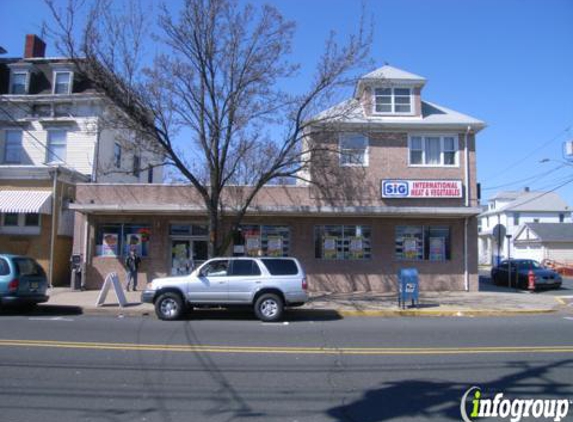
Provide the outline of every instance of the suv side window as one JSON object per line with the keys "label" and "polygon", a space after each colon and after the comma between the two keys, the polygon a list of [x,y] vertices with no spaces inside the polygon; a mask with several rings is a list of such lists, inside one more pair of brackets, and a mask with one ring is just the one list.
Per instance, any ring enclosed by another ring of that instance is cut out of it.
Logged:
{"label": "suv side window", "polygon": [[271,275],[297,275],[299,271],[297,266],[294,260],[290,259],[283,259],[263,258],[262,261],[269,271]]}
{"label": "suv side window", "polygon": [[227,276],[228,269],[229,265],[229,260],[217,260],[209,263],[201,269],[201,275],[208,277],[218,277]]}
{"label": "suv side window", "polygon": [[8,263],[5,259],[1,258],[0,259],[0,276],[9,275],[10,273],[10,268]]}
{"label": "suv side window", "polygon": [[256,276],[261,275],[260,269],[255,261],[250,259],[241,259],[232,261],[232,267],[231,276]]}

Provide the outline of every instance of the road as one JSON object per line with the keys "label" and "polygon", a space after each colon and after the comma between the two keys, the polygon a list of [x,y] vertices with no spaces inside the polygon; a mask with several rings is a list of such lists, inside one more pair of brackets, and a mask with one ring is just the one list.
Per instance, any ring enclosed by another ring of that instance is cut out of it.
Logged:
{"label": "road", "polygon": [[573,314],[565,312],[551,315],[505,318],[338,318],[333,314],[318,314],[314,317],[301,317],[292,312],[288,323],[262,324],[247,314],[203,311],[187,321],[162,322],[152,318],[120,318],[73,315],[0,315],[0,418],[3,422],[52,421],[275,421],[460,421],[460,399],[471,386],[479,386],[485,395],[501,392],[513,398],[573,399]]}

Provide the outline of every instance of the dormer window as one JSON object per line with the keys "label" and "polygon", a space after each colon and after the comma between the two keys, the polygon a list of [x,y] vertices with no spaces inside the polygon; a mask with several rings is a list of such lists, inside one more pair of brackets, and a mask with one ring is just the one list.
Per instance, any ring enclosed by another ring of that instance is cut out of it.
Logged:
{"label": "dormer window", "polygon": [[20,95],[27,94],[28,90],[28,72],[13,72],[11,75],[11,86],[10,90],[11,94]]}
{"label": "dormer window", "polygon": [[54,94],[71,94],[72,76],[72,72],[66,71],[58,71],[54,73]]}
{"label": "dormer window", "polygon": [[384,114],[412,114],[412,99],[411,101],[412,92],[410,88],[375,88],[374,92],[375,102],[374,100],[375,113]]}

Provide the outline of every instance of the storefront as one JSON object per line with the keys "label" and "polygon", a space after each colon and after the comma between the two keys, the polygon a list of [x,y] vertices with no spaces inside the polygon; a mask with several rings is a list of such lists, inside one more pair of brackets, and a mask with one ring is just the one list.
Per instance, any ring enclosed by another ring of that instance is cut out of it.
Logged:
{"label": "storefront", "polygon": [[[477,290],[477,242],[467,234],[477,232],[475,216],[478,211],[461,207],[438,209],[434,208],[360,207],[333,208],[300,206],[296,196],[304,192],[304,188],[286,187],[294,203],[281,206],[259,206],[245,217],[230,246],[227,255],[242,256],[292,256],[299,259],[307,272],[310,288],[314,290],[337,291],[395,291],[397,284],[396,275],[401,268],[414,267],[421,273],[421,290]],[[86,227],[87,237],[77,236],[74,245],[76,251],[87,251],[87,288],[99,288],[107,272],[116,271],[123,277],[123,261],[129,249],[134,249],[142,258],[140,279],[143,283],[155,277],[186,274],[207,259],[208,232],[206,218],[192,205],[174,210],[173,204],[183,202],[182,187],[170,186],[140,186],[136,189],[157,191],[147,195],[151,198],[166,195],[168,201],[162,205],[142,199],[136,204],[123,204],[112,211],[107,204],[92,204],[84,199],[92,196],[93,190],[97,188],[99,198],[103,193],[117,195],[118,186],[113,190],[86,184],[78,187],[78,200],[74,206],[81,214],[76,224],[77,228]],[[109,204],[117,201],[119,197],[109,197]]]}

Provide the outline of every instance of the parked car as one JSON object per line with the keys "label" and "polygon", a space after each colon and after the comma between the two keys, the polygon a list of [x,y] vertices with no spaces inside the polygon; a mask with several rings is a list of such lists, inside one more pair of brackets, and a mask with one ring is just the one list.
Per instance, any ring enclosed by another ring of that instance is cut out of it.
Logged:
{"label": "parked car", "polygon": [[497,285],[507,286],[510,284],[508,271],[511,273],[511,287],[516,287],[526,289],[528,285],[529,272],[532,271],[535,278],[535,289],[551,289],[549,288],[559,289],[562,283],[562,279],[560,275],[554,271],[543,267],[536,260],[522,259],[511,259],[502,261],[497,267],[492,268],[491,275],[493,283]]}
{"label": "parked car", "polygon": [[209,260],[188,275],[155,279],[147,285],[141,296],[142,302],[154,304],[157,317],[163,320],[174,320],[180,318],[186,309],[201,306],[252,306],[256,315],[261,321],[270,322],[280,320],[285,306],[301,306],[308,301],[306,274],[296,258],[246,258],[230,257],[228,258],[216,258]]}
{"label": "parked car", "polygon": [[0,254],[0,305],[20,305],[33,306],[48,301],[48,297],[47,293],[48,283],[46,275],[41,266],[32,258],[23,256],[4,254]]}

